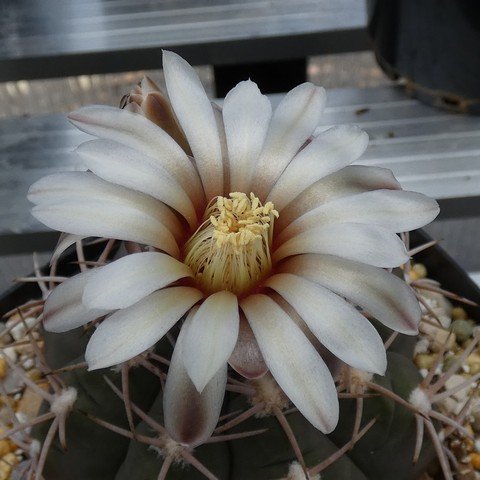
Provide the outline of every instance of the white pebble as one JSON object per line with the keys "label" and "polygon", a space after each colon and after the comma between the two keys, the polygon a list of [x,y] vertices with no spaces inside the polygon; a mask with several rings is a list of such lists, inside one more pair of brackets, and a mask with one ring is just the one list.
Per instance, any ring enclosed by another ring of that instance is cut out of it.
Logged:
{"label": "white pebble", "polygon": [[[446,381],[445,386],[446,390],[450,390],[455,388],[466,380],[462,375],[454,374]],[[471,386],[468,384],[463,388],[452,396],[459,401],[462,401],[466,399],[468,395]]]}
{"label": "white pebble", "polygon": [[15,415],[17,419],[20,423],[27,423],[28,421],[28,419],[27,415],[22,412],[18,411],[20,412],[16,412]]}
{"label": "white pebble", "polygon": [[421,338],[416,344],[414,348],[414,357],[418,354],[420,354],[427,353],[429,349],[429,340],[426,338]]}
{"label": "white pebble", "polygon": [[15,348],[13,347],[8,347],[3,349],[3,353],[13,362],[16,362],[18,357],[18,355]]}
{"label": "white pebble", "polygon": [[35,364],[35,362],[33,358],[27,358],[23,363],[23,367],[27,370],[29,370],[33,368]]}
{"label": "white pebble", "polygon": [[443,328],[444,328],[448,329],[450,326],[452,322],[452,320],[449,316],[445,315],[438,314],[438,318]]}
{"label": "white pebble", "polygon": [[16,320],[7,322],[7,328],[14,324],[16,325],[10,329],[10,333],[14,340],[18,341],[25,337],[27,330],[36,324],[37,320],[33,317],[28,317],[24,319],[24,322],[18,322],[18,319],[14,319]]}

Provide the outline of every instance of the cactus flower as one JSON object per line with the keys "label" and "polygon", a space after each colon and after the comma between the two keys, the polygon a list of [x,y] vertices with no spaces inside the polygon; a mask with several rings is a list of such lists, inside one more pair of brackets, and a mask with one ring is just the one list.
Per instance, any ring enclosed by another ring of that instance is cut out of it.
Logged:
{"label": "cactus flower", "polygon": [[[383,374],[386,368],[386,352],[378,332],[361,312],[367,312],[392,330],[415,335],[420,317],[418,302],[406,283],[386,270],[406,263],[408,254],[397,233],[416,229],[433,220],[438,213],[437,202],[418,193],[403,191],[391,172],[379,167],[354,165],[369,143],[367,134],[355,126],[336,126],[318,133],[317,129],[325,102],[325,90],[307,82],[291,90],[274,110],[253,81],[242,81],[226,95],[222,108],[211,103],[191,65],[174,53],[165,51],[163,61],[168,96],[158,96],[152,82],[144,82],[121,109],[94,105],[74,111],[69,118],[78,128],[99,138],[83,143],[77,150],[85,165],[85,171],[54,174],[37,181],[30,189],[29,198],[35,205],[33,215],[47,226],[78,237],[106,237],[140,244],[138,250],[99,268],[90,269],[60,284],[47,298],[44,315],[45,329],[61,333],[100,318],[89,341],[85,355],[90,369],[109,367],[130,360],[155,345],[179,320],[184,319],[175,348],[165,390],[165,424],[178,440],[194,445],[208,437],[217,421],[226,384],[227,364],[246,378],[259,378],[269,370],[280,387],[307,419],[322,432],[332,432],[338,420],[338,401],[334,381],[320,353],[320,344],[345,363],[365,372]],[[191,405],[204,412],[202,432],[187,439],[182,429],[191,419]]]}

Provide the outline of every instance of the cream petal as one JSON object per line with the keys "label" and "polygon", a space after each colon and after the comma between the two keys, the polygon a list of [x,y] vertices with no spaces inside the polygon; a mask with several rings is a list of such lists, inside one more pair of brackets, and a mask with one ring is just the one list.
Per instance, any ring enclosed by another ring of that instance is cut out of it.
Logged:
{"label": "cream petal", "polygon": [[157,219],[169,229],[176,238],[183,238],[184,230],[175,214],[166,205],[151,197],[132,190],[103,180],[90,172],[64,172],[43,177],[31,186],[28,193],[28,199],[35,204],[52,204],[63,201],[90,201],[97,200],[101,202],[120,202],[129,203],[149,213],[152,217]]}
{"label": "cream petal", "polygon": [[330,352],[318,339],[309,328],[304,320],[300,316],[296,310],[279,294],[272,289],[268,294],[287,314],[291,318],[304,334],[315,349],[318,352],[328,368],[333,378],[339,373],[344,363]]}
{"label": "cream petal", "polygon": [[278,267],[280,272],[291,273],[305,278],[321,285],[348,299],[365,310],[386,326],[401,333],[416,336],[421,315],[419,304],[410,286],[406,284],[403,280],[384,270],[357,262],[329,255],[305,254],[288,259]]}
{"label": "cream petal", "polygon": [[377,225],[394,232],[400,232],[413,230],[431,222],[439,214],[439,207],[435,200],[419,193],[400,190],[375,190],[337,199],[322,205],[306,213],[295,220],[278,235],[278,241],[280,242],[314,226],[332,223],[342,223],[351,222]]}
{"label": "cream petal", "polygon": [[73,277],[59,284],[48,296],[45,303],[43,317],[44,317],[43,324],[46,331],[58,333],[65,332],[83,325],[109,312],[109,310],[91,309],[87,309],[82,302],[82,296],[86,284],[93,274],[93,270],[88,270]]}
{"label": "cream petal", "polygon": [[379,267],[390,268],[399,266],[407,262],[409,258],[404,244],[396,234],[384,228],[373,225],[368,225],[352,223],[336,223],[309,229],[292,237],[275,250],[272,256],[273,261],[277,262],[286,257],[294,255],[307,253],[330,254]]}
{"label": "cream petal", "polygon": [[207,384],[200,395],[190,378],[184,365],[184,352],[182,346],[185,332],[189,327],[197,307],[193,307],[184,324],[177,340],[170,364],[164,390],[163,402],[165,427],[172,438],[178,442],[189,446],[193,448],[205,442],[211,435],[217,425],[223,401],[227,379],[227,364],[224,363]]}
{"label": "cream petal", "polygon": [[212,107],[198,76],[192,67],[182,58],[173,52],[163,50],[163,68],[169,99],[180,124],[186,136],[194,157],[197,168],[199,172],[207,199],[223,193],[223,171],[221,147],[216,121]]}
{"label": "cream petal", "polygon": [[321,133],[308,145],[295,156],[285,169],[274,186],[267,199],[273,202],[277,210],[281,210],[302,192],[320,179],[343,168],[359,158],[364,152],[368,144],[368,134],[355,126],[335,126]]}
{"label": "cream petal", "polygon": [[248,192],[256,163],[263,147],[272,114],[272,108],[268,97],[262,94],[254,82],[247,80],[240,83],[227,94],[223,106],[223,117],[227,142],[230,171],[230,192]]}
{"label": "cream petal", "polygon": [[268,370],[252,330],[242,312],[240,312],[239,332],[237,342],[233,351],[228,361],[231,367],[239,374],[248,379],[254,379],[262,377]]}
{"label": "cream petal", "polygon": [[222,291],[208,296],[190,322],[186,328],[183,344],[184,365],[197,389],[201,393],[214,374],[226,363],[232,352],[237,341],[239,328],[239,317],[237,297],[230,292]]}
{"label": "cream petal", "polygon": [[192,202],[184,189],[171,174],[160,165],[153,162],[151,158],[133,149],[112,141],[100,139],[86,142],[80,145],[76,151],[82,159],[85,166],[99,177],[107,181],[151,196],[177,210],[188,222],[192,229],[196,228],[197,218]]}
{"label": "cream petal", "polygon": [[119,364],[132,358],[148,349],[164,336],[177,321],[197,302],[202,298],[201,292],[193,288],[187,287],[172,287],[155,292],[130,307],[116,312],[104,320],[97,328],[93,334],[87,346],[85,357],[90,371]]}
{"label": "cream petal", "polygon": [[190,196],[195,204],[205,201],[199,176],[190,160],[182,149],[168,134],[155,124],[143,116],[128,111],[106,106],[87,106],[72,112],[69,116],[69,120],[79,129],[89,134],[117,142],[132,148],[152,158],[154,163],[158,164],[172,175]]}
{"label": "cream petal", "polygon": [[62,233],[58,241],[53,253],[50,261],[50,265],[51,265],[60,258],[60,257],[67,249],[78,241],[82,241],[85,237],[77,235]]}
{"label": "cream petal", "polygon": [[162,288],[182,278],[193,276],[190,268],[181,262],[165,254],[156,252],[144,252],[131,254],[121,258],[103,267],[95,269],[93,274],[87,282],[83,296],[83,302],[89,308],[118,309],[127,308],[153,292]]}
{"label": "cream petal", "polygon": [[338,422],[339,410],[338,400],[335,385],[328,369],[318,353],[299,328],[280,307],[268,295],[250,295],[241,302],[241,307],[251,326],[270,371],[281,388],[305,417],[317,428],[325,433],[331,432]]}
{"label": "cream petal", "polygon": [[331,174],[324,178],[316,182],[304,191],[293,201],[283,209],[280,210],[280,217],[275,223],[275,228],[278,233],[297,218],[309,211],[325,203],[340,198],[378,189],[383,189],[400,190],[401,186],[395,178],[389,169],[374,166],[354,165],[346,167],[339,171]]}
{"label": "cream petal", "polygon": [[[180,253],[173,236],[161,223],[151,217],[143,211],[129,204],[123,205],[119,203],[115,204],[92,201],[85,201],[81,203],[74,201],[66,202],[60,204],[52,205],[40,205],[32,208],[32,215],[45,225],[56,230],[70,232],[80,235],[103,237],[121,240],[125,240],[153,246],[170,254],[174,257],[178,257]],[[95,218],[91,215],[95,211]]]}
{"label": "cream petal", "polygon": [[387,365],[386,353],[382,339],[370,322],[351,305],[334,293],[319,285],[298,276],[284,273],[275,275],[269,278],[265,284],[279,293],[296,311],[302,318],[321,343],[337,357],[346,363],[358,369],[383,375]]}
{"label": "cream petal", "polygon": [[289,92],[275,109],[262,152],[258,161],[250,190],[263,201],[271,190],[279,176],[288,164],[312,134],[317,126],[325,103],[326,94],[324,89],[307,82],[296,87]]}
{"label": "cream petal", "polygon": [[228,188],[230,180],[230,170],[228,156],[228,149],[226,141],[225,127],[223,121],[222,108],[214,102],[211,102],[216,122],[221,145],[222,159],[224,180],[224,184],[223,195],[226,196],[231,192]]}
{"label": "cream petal", "polygon": [[154,246],[176,257],[180,254],[175,238],[180,238],[183,231],[178,220],[170,209],[159,201],[128,189],[108,183],[88,172],[68,172],[44,177],[30,187],[28,199],[38,205],[32,209],[32,215],[51,228],[82,236],[96,236],[134,241]]}

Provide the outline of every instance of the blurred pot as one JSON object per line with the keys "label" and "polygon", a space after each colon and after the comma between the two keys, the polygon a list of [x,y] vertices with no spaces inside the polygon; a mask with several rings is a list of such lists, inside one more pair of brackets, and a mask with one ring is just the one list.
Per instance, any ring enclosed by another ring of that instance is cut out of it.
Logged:
{"label": "blurred pot", "polygon": [[390,78],[403,80],[409,93],[427,103],[457,111],[480,114],[480,2],[473,0],[367,0],[369,22],[368,28],[378,63]]}

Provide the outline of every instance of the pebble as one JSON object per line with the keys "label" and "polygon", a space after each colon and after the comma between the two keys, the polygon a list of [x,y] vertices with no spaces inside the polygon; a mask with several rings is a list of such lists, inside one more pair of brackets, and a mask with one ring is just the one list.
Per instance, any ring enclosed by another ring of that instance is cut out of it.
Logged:
{"label": "pebble", "polygon": [[414,361],[418,368],[421,369],[429,369],[433,366],[435,359],[434,355],[428,354],[419,354],[415,357]]}
{"label": "pebble", "polygon": [[[10,441],[6,439],[2,440],[0,440],[0,457],[2,457],[8,453],[12,451],[12,446]],[[14,451],[16,448],[15,446]]]}
{"label": "pebble", "polygon": [[426,378],[428,374],[428,370],[424,368],[420,368],[419,371],[419,372],[422,377],[422,378]]}
{"label": "pebble", "polygon": [[41,379],[42,378],[42,374],[41,371],[35,368],[33,368],[27,372],[28,377],[32,380],[37,381]]}
{"label": "pebble", "polygon": [[33,358],[26,358],[23,362],[22,364],[25,370],[31,370],[35,364],[35,362]]}
{"label": "pebble", "polygon": [[[438,315],[444,315],[448,317],[450,322],[452,317],[452,311],[453,307],[450,301],[440,293],[425,290],[421,290],[421,294],[424,299],[432,310]],[[421,307],[425,314],[426,313],[423,304]]]}
{"label": "pebble", "polygon": [[0,480],[9,480],[13,469],[19,462],[17,456],[13,453],[8,453],[0,458]]}
{"label": "pebble", "polygon": [[421,354],[428,353],[429,347],[429,340],[426,338],[425,338],[418,340],[414,348],[414,356]]}
{"label": "pebble", "polygon": [[458,356],[454,355],[455,354],[448,352],[450,353],[445,356],[444,361],[442,367],[442,371],[446,372],[458,358]]}
{"label": "pebble", "polygon": [[467,365],[470,367],[470,372],[473,376],[474,375],[479,372],[480,372],[480,354],[476,352],[474,352],[468,356],[466,360]]}
{"label": "pebble", "polygon": [[[6,439],[0,440],[0,457],[2,457],[7,454],[11,452],[15,452],[18,448],[16,444],[9,439],[7,437]],[[5,431],[3,428],[0,428],[0,434],[3,435]]]}
{"label": "pebble", "polygon": [[409,280],[413,282],[420,279],[421,277],[418,275],[419,274],[412,269],[408,272],[408,276]]}
{"label": "pebble", "polygon": [[472,465],[476,470],[480,470],[480,454],[478,453],[471,453],[470,456],[470,460]]}
{"label": "pebble", "polygon": [[0,357],[0,380],[3,380],[7,375],[8,369],[8,365],[6,361],[3,357]]}
{"label": "pebble", "polygon": [[444,346],[447,342],[447,350],[450,350],[454,348],[456,343],[456,337],[455,333],[450,334],[449,331],[438,328],[437,327],[435,332],[432,337],[431,350],[434,352],[439,352]]}
{"label": "pebble", "polygon": [[24,322],[18,322],[19,316],[15,315],[9,319],[6,323],[7,328],[13,327],[10,329],[10,333],[14,340],[18,341],[24,338],[28,329],[34,326],[37,321],[34,317],[28,317],[24,319]]}
{"label": "pebble", "polygon": [[467,319],[467,314],[463,307],[454,307],[452,310],[451,315],[452,313],[452,318],[455,320],[463,319]]}
{"label": "pebble", "polygon": [[[461,375],[457,374],[453,374],[445,383],[445,388],[448,390],[454,388],[464,382],[467,379]],[[470,389],[470,384],[467,384],[464,388],[452,395],[456,400],[461,401],[467,399],[468,394]]]}
{"label": "pebble", "polygon": [[[27,423],[29,420],[27,415],[26,415],[22,412],[16,412],[15,415],[19,423]],[[29,432],[30,429],[26,429],[25,431]]]}
{"label": "pebble", "polygon": [[455,334],[459,342],[463,342],[469,339],[473,334],[473,330],[476,324],[472,320],[458,319],[451,324],[452,330]]}
{"label": "pebble", "polygon": [[15,348],[13,347],[7,347],[2,350],[5,355],[13,362],[16,362],[18,357],[18,355]]}
{"label": "pebble", "polygon": [[452,320],[449,316],[441,314],[436,312],[438,320],[439,320],[442,327],[446,329],[449,329],[451,325],[452,321]]}
{"label": "pebble", "polygon": [[17,407],[17,411],[22,413],[29,420],[34,418],[38,412],[42,403],[42,398],[36,392],[29,388],[27,388],[24,393],[22,397],[19,401]]}
{"label": "pebble", "polygon": [[428,273],[426,268],[425,265],[424,265],[420,263],[417,263],[412,266],[411,271],[415,272],[415,273],[418,277],[419,278],[426,278],[427,274]]}

